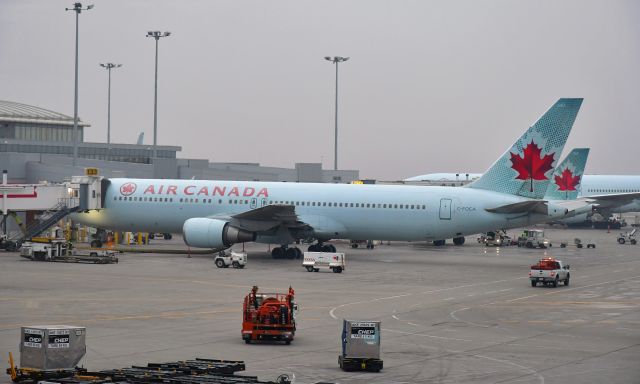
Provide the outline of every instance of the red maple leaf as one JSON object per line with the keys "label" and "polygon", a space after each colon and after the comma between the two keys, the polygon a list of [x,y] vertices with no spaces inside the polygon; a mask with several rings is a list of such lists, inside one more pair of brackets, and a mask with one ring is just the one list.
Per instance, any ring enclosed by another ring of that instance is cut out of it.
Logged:
{"label": "red maple leaf", "polygon": [[552,168],[552,164],[554,160],[554,154],[552,153],[541,157],[541,149],[532,140],[523,151],[524,158],[517,154],[511,153],[512,168],[519,173],[516,179],[527,180],[527,179],[538,180],[547,180],[545,173]]}
{"label": "red maple leaf", "polygon": [[580,175],[574,176],[572,172],[568,168],[564,168],[566,169],[562,171],[561,176],[555,176],[555,182],[558,186],[560,191],[575,191],[577,186],[580,182]]}

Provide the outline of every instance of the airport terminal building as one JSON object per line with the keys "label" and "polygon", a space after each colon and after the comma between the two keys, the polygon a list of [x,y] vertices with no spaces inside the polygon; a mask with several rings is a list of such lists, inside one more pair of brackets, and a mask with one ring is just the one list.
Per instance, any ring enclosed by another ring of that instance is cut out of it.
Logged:
{"label": "airport terminal building", "polygon": [[323,170],[321,163],[296,163],[294,168],[266,167],[256,163],[234,163],[212,162],[206,159],[181,159],[176,156],[183,149],[179,146],[157,145],[157,158],[153,159],[153,146],[141,144],[114,144],[86,142],[84,132],[91,126],[85,122],[78,121],[77,166],[73,166],[73,117],[38,107],[9,101],[0,101],[0,168],[8,171],[9,183],[37,183],[43,181],[56,183],[68,180],[71,176],[84,174],[84,167],[94,167],[100,169],[100,174],[106,177],[158,178],[267,181],[348,183],[359,178],[358,170]]}

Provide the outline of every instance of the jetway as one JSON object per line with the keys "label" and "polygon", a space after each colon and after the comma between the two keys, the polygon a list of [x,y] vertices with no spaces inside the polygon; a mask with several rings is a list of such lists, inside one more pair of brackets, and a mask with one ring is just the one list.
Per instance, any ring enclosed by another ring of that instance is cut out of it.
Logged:
{"label": "jetway", "polygon": [[[70,182],[59,184],[40,183],[36,184],[8,184],[7,170],[3,170],[3,179],[0,185],[0,212],[2,216],[0,223],[0,248],[5,248],[9,250],[17,250],[25,240],[39,235],[73,212],[95,209],[102,209],[103,203],[103,184],[108,185],[108,181],[99,175],[96,168],[86,168],[85,175],[72,177]],[[11,216],[18,225],[20,231],[14,232],[8,230],[8,220]],[[22,223],[21,215],[23,215],[27,225]]]}

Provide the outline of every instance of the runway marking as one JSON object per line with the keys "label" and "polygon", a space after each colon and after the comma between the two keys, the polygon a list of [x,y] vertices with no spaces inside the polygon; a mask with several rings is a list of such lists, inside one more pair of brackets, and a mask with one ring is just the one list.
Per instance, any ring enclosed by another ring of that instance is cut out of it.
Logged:
{"label": "runway marking", "polygon": [[454,297],[451,297],[443,299],[443,301],[455,300],[454,299],[456,298]]}
{"label": "runway marking", "polygon": [[538,296],[538,294],[534,294],[532,295],[526,296],[518,298],[507,300],[505,301],[508,302],[513,302],[523,300],[529,298]]}
{"label": "runway marking", "polygon": [[335,319],[337,320],[338,318],[335,314],[335,310],[346,306],[373,302],[387,300],[391,299],[404,297],[408,296],[413,295],[412,293],[408,293],[406,294],[398,295],[386,297],[379,298],[368,300],[342,304],[338,306],[332,308],[329,312],[330,316]]}
{"label": "runway marking", "polygon": [[522,277],[508,279],[498,280],[474,284],[470,284],[427,291],[410,293],[387,297],[378,298],[367,300],[348,303],[342,304],[334,307],[329,311],[329,315],[334,319],[338,320],[338,318],[335,314],[335,311],[341,308],[348,306],[373,302],[385,300],[410,296],[420,294],[431,294],[443,292],[451,290],[463,288],[474,287],[485,285],[517,280],[528,278],[526,275]]}
{"label": "runway marking", "polygon": [[547,320],[528,320],[527,323],[538,324],[547,324],[552,322],[548,320]]}
{"label": "runway marking", "polygon": [[473,354],[472,356],[489,360],[496,362],[508,364],[522,369],[537,377],[539,381],[540,384],[544,384],[545,382],[545,378],[537,371],[532,368],[521,365],[508,360],[503,360],[482,355]]}
{"label": "runway marking", "polygon": [[[638,279],[640,276],[633,276],[628,278],[612,281],[608,281],[577,287],[562,289],[549,292],[543,294],[548,295],[588,288],[608,284],[630,280]],[[470,309],[470,307],[464,307],[451,312],[450,312],[449,316],[458,321],[477,326],[485,328],[489,328],[490,326],[467,321],[466,321],[459,318],[454,314]],[[532,297],[539,296],[537,294],[527,296],[514,299],[500,301],[496,301],[485,304],[483,304],[473,307],[476,308],[485,307],[498,304],[502,302],[512,302],[521,300]]]}

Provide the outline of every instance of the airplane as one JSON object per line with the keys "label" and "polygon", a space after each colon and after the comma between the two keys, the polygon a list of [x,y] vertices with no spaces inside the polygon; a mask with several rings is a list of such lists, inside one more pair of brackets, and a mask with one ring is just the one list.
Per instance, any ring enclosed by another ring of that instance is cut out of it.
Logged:
{"label": "airplane", "polygon": [[560,156],[583,100],[579,98],[561,98],[506,151],[478,180],[462,188],[391,185],[324,184],[304,183],[114,178],[102,180],[102,209],[72,214],[75,221],[99,228],[127,231],[182,233],[185,243],[191,247],[223,249],[239,243],[252,241],[280,245],[272,250],[272,258],[300,258],[303,251],[288,245],[300,240],[317,240],[309,247],[309,251],[335,252],[335,246],[324,243],[331,239],[362,238],[407,241],[433,241],[435,245],[443,245],[446,238],[454,238],[454,244],[464,244],[464,236],[499,228],[515,228],[560,218],[571,212],[562,203],[543,200],[557,160]]}
{"label": "airplane", "polygon": [[[582,209],[586,212],[574,212],[574,216],[563,218],[557,222],[569,225],[577,225],[590,224],[596,221],[598,217],[607,219],[615,213],[640,212],[640,175],[583,175],[581,171],[570,167],[571,174],[565,173],[565,176],[556,173],[553,180],[566,183],[568,180],[563,177],[574,177],[576,184],[570,194],[548,195],[544,199],[568,200],[575,199],[585,202],[589,201],[593,203],[591,209]],[[403,180],[408,182],[429,181],[435,181],[446,184],[481,178],[482,173],[435,173],[411,177]],[[555,182],[549,184],[549,191],[560,186]],[[584,163],[588,154],[588,149],[578,149],[585,151],[582,169],[584,169]],[[556,168],[556,172],[564,168],[562,164]],[[583,160],[573,159],[574,164]],[[571,157],[571,153],[567,158]]]}

